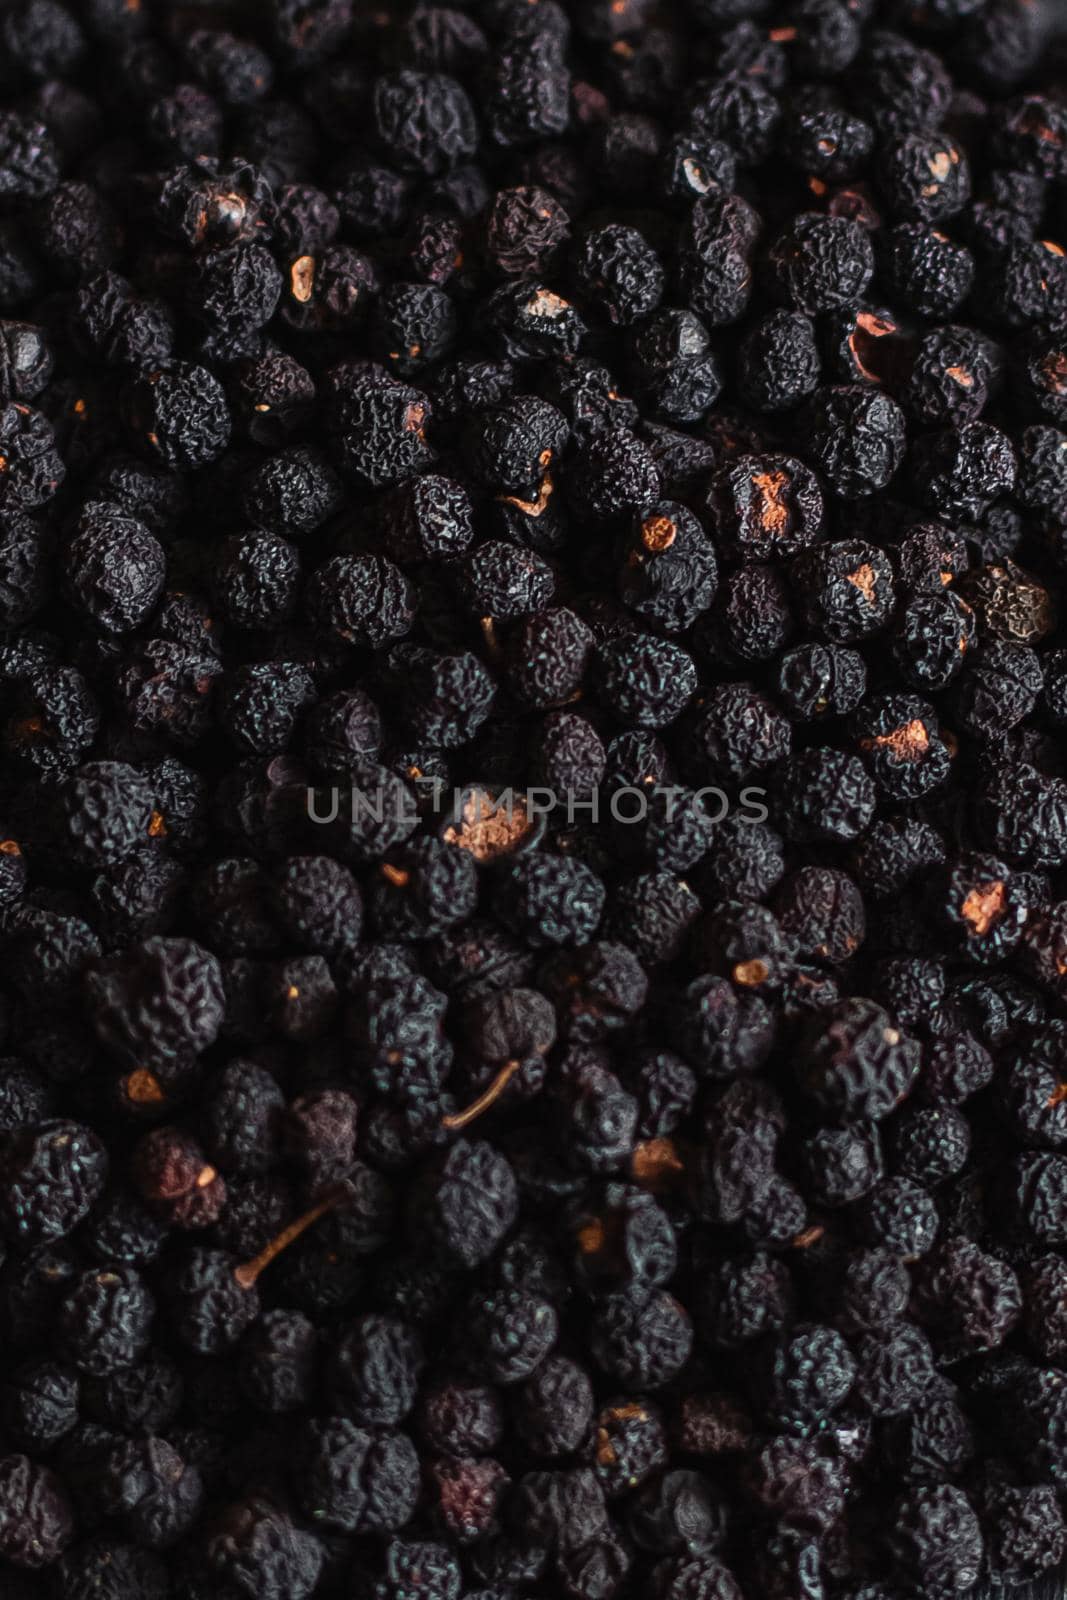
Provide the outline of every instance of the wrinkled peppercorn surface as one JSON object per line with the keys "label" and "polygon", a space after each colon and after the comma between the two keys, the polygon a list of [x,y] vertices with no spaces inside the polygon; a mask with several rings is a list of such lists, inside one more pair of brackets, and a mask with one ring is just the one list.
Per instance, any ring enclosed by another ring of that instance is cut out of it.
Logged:
{"label": "wrinkled peppercorn surface", "polygon": [[366,9],[348,0],[2,0],[0,38],[0,1597],[12,1600],[947,1600],[1054,1579],[1067,1553],[1067,209],[1067,58],[1049,7],[1016,0],[481,0]]}

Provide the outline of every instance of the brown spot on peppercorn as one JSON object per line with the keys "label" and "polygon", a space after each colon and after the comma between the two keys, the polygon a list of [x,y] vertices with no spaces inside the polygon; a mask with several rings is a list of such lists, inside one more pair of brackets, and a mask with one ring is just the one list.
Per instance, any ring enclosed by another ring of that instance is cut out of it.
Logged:
{"label": "brown spot on peppercorn", "polygon": [[784,471],[775,470],[752,474],[752,482],[762,500],[759,516],[761,526],[774,536],[784,533],[788,527],[789,513],[783,497],[789,485],[788,475]]}
{"label": "brown spot on peppercorn", "polygon": [[824,1235],[825,1229],[819,1225],[811,1225],[793,1238],[791,1247],[799,1249],[807,1249]]}
{"label": "brown spot on peppercorn", "polygon": [[445,842],[466,850],[478,861],[488,861],[512,851],[529,832],[529,819],[521,800],[502,807],[485,791],[477,790],[466,797],[458,826],[452,823],[443,833]]}
{"label": "brown spot on peppercorn", "polygon": [[973,933],[980,937],[985,935],[1004,911],[1006,902],[1006,891],[1004,883],[999,881],[978,886],[967,894],[960,911],[965,921],[969,923]]}
{"label": "brown spot on peppercorn", "polygon": [[[647,1409],[635,1402],[631,1402],[609,1408],[604,1414],[605,1422],[620,1423],[647,1419],[648,1415]],[[606,1467],[614,1464],[617,1458],[606,1427],[602,1425],[597,1428],[596,1443],[596,1457],[598,1464]]]}
{"label": "brown spot on peppercorn", "polygon": [[963,368],[958,366],[953,366],[946,369],[947,375],[960,386],[967,389],[973,388],[974,384],[974,377]]}
{"label": "brown spot on peppercorn", "polygon": [[636,1402],[630,1402],[609,1408],[606,1414],[607,1418],[613,1421],[644,1420],[648,1415],[647,1409]]}
{"label": "brown spot on peppercorn", "polygon": [[310,300],[313,292],[315,271],[315,261],[312,255],[303,255],[294,261],[290,270],[290,288],[294,299],[303,304]]}
{"label": "brown spot on peppercorn", "polygon": [[1067,1083],[1061,1082],[1048,1098],[1046,1102],[1047,1109],[1053,1109],[1057,1106],[1067,1101]]}
{"label": "brown spot on peppercorn", "polygon": [[769,969],[766,963],[758,958],[735,964],[732,974],[734,981],[743,986],[754,987],[764,982],[769,975]]}
{"label": "brown spot on peppercorn", "polygon": [[768,37],[771,42],[778,43],[790,43],[796,39],[797,31],[795,27],[789,26],[781,26],[769,29]]}
{"label": "brown spot on peppercorn", "polygon": [[604,1247],[606,1240],[606,1232],[603,1222],[598,1219],[593,1219],[578,1230],[577,1238],[578,1248],[583,1254],[590,1255],[598,1253]]}
{"label": "brown spot on peppercorn", "polygon": [[153,1105],[163,1103],[166,1098],[165,1093],[157,1078],[149,1070],[141,1068],[131,1073],[124,1079],[123,1088],[127,1100],[136,1105]]}
{"label": "brown spot on peppercorn", "polygon": [[13,839],[6,839],[0,842],[0,853],[7,855],[16,856],[21,855],[21,849],[17,842]]}
{"label": "brown spot on peppercorn", "polygon": [[667,550],[673,543],[677,534],[677,526],[670,518],[661,515],[645,519],[641,526],[641,541],[646,550],[657,553]]}
{"label": "brown spot on peppercorn", "polygon": [[300,994],[300,990],[298,986],[290,984],[287,989],[286,994],[286,998],[289,1000],[294,1000],[298,998]]}
{"label": "brown spot on peppercorn", "polygon": [[196,1180],[196,1187],[201,1188],[205,1188],[215,1181],[217,1174],[217,1170],[209,1164],[205,1164],[198,1174]]}
{"label": "brown spot on peppercorn", "polygon": [[859,741],[862,749],[884,748],[897,760],[905,762],[919,761],[928,752],[930,740],[927,729],[922,720],[917,718],[885,734],[875,736]]}
{"label": "brown spot on peppercorn", "polygon": [[846,580],[861,592],[868,604],[874,604],[877,581],[877,576],[873,567],[868,563],[863,563],[853,572],[846,575]]}
{"label": "brown spot on peppercorn", "polygon": [[153,809],[147,830],[149,837],[158,838],[166,835],[167,829],[164,817],[160,811]]}
{"label": "brown spot on peppercorn", "polygon": [[402,887],[408,883],[410,875],[407,871],[387,863],[383,863],[380,869],[382,876],[395,886]]}
{"label": "brown spot on peppercorn", "polygon": [[[517,496],[511,496],[503,495],[498,497],[501,503],[512,505],[531,517],[539,517],[545,510],[549,500],[554,491],[554,484],[550,475],[546,473],[541,483],[537,498],[532,501],[526,501]],[[546,456],[551,452],[544,452]]]}
{"label": "brown spot on peppercorn", "polygon": [[636,1183],[646,1188],[659,1189],[675,1183],[684,1172],[684,1163],[675,1143],[668,1138],[662,1137],[640,1142],[635,1146],[631,1159],[631,1175]]}
{"label": "brown spot on peppercorn", "polygon": [[569,303],[559,295],[547,289],[538,289],[524,308],[530,316],[545,317],[555,318],[570,309]]}
{"label": "brown spot on peppercorn", "polygon": [[883,351],[879,347],[879,340],[899,332],[896,322],[872,312],[860,312],[856,317],[854,327],[846,342],[859,371],[872,382],[881,383],[889,374],[883,362]]}
{"label": "brown spot on peppercorn", "polygon": [[480,626],[486,646],[487,652],[492,660],[500,657],[500,645],[496,630],[495,622],[492,617],[487,616],[480,619]]}
{"label": "brown spot on peppercorn", "polygon": [[1042,118],[1038,106],[1031,106],[1018,121],[1018,131],[1037,138],[1042,142],[1051,144],[1057,147],[1063,147],[1063,136],[1055,129],[1050,127]]}

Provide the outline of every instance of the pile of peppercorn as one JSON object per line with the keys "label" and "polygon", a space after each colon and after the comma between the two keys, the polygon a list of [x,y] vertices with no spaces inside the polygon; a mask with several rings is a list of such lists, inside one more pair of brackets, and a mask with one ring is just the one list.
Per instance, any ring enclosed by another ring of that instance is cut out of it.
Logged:
{"label": "pile of peppercorn", "polygon": [[337,0],[0,0],[0,1598],[23,1600],[943,1600],[1055,1573],[1067,1550],[1067,56],[1032,0],[481,0],[374,8]]}

